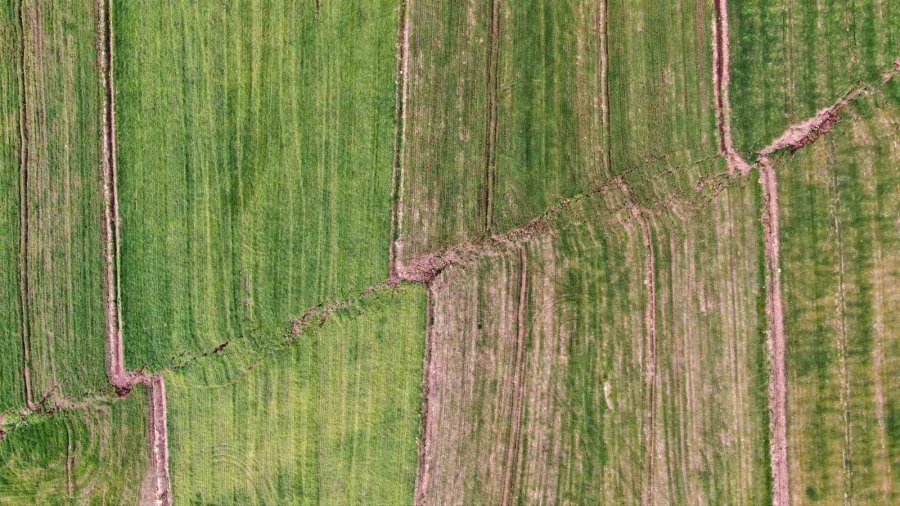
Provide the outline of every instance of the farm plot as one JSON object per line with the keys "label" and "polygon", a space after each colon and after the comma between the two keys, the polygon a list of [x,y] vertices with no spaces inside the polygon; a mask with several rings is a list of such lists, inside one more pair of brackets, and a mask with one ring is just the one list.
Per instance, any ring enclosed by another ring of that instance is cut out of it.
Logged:
{"label": "farm plot", "polygon": [[200,3],[186,2],[121,2],[114,7],[119,158],[119,191],[122,214],[122,285],[127,367],[159,369],[237,338],[254,338],[280,332],[284,321],[325,300],[342,298],[387,278],[390,237],[391,176],[394,138],[396,47],[399,10],[396,2],[302,1]]}
{"label": "farm plot", "polygon": [[398,258],[404,262],[461,243],[520,226],[543,213],[553,202],[580,192],[602,176],[606,141],[600,92],[602,79],[600,18],[604,13],[592,2],[577,0],[535,2],[528,4],[474,0],[456,3],[417,1],[409,5],[407,78],[402,152]]}
{"label": "farm plot", "polygon": [[690,0],[679,2],[664,0],[642,0],[635,2],[609,2],[608,38],[609,60],[609,142],[612,174],[624,176],[633,188],[637,201],[646,204],[690,189],[700,177],[714,175],[702,169],[716,169],[716,165],[702,162],[716,155],[718,142],[716,134],[712,39],[713,8],[707,0]]}
{"label": "farm plot", "polygon": [[12,20],[4,31],[4,94],[4,179],[6,212],[18,211],[17,224],[4,215],[4,255],[9,255],[4,265],[5,304],[17,304],[17,312],[4,313],[4,333],[18,334],[19,349],[4,355],[4,381],[19,356],[25,359],[25,372],[9,376],[11,380],[24,385],[25,392],[14,400],[36,403],[47,396],[77,398],[108,389],[104,363],[104,330],[101,215],[103,206],[99,173],[99,121],[100,87],[98,78],[94,2],[83,0],[56,2],[28,1],[11,8],[21,15],[19,26]]}
{"label": "farm plot", "polygon": [[408,286],[377,292],[307,328],[295,342],[282,344],[267,351],[255,351],[242,342],[224,349],[221,356],[166,376],[167,383],[172,484],[175,497],[185,502],[208,504],[410,504],[413,496],[418,448],[426,307],[423,288]]}
{"label": "farm plot", "polygon": [[149,463],[147,439],[147,397],[143,389],[137,389],[126,400],[94,401],[89,406],[58,412],[50,416],[42,416],[10,432],[0,445],[0,504],[138,504]]}
{"label": "farm plot", "polygon": [[764,2],[731,2],[731,29],[732,95],[734,104],[735,140],[738,149],[746,153],[760,149],[781,133],[789,125],[813,116],[818,110],[830,105],[859,83],[875,84],[881,80],[882,73],[891,68],[900,53],[900,5],[894,2],[879,0],[830,0],[815,2],[795,2],[788,0],[776,0]]}
{"label": "farm plot", "polygon": [[24,403],[24,396],[22,338],[19,311],[19,199],[20,156],[21,150],[20,134],[21,92],[21,43],[18,12],[15,4],[8,2],[0,6],[0,86],[0,267],[0,342],[0,413],[14,407],[21,407]]}
{"label": "farm plot", "polygon": [[897,502],[895,465],[898,460],[896,422],[899,404],[897,370],[900,360],[897,336],[900,294],[897,290],[900,240],[895,222],[900,211],[900,179],[897,172],[900,150],[897,145],[899,109],[895,83],[893,92],[861,100],[852,107],[831,133],[792,157],[776,160],[781,191],[783,262],[786,309],[790,479],[791,495],[796,503],[837,502],[843,500],[868,504],[892,504]]}
{"label": "farm plot", "polygon": [[[742,217],[755,211],[757,198],[749,186],[739,186],[723,194],[706,210],[682,221],[666,212],[633,218],[629,209],[604,217],[583,208],[561,217],[556,230],[523,243],[511,243],[465,265],[450,266],[431,284],[433,311],[429,338],[425,443],[417,494],[426,503],[570,502],[575,503],[759,503],[769,496],[767,429],[766,369],[760,287],[759,225]],[[587,208],[608,206],[598,198],[589,200]]]}
{"label": "farm plot", "polygon": [[638,6],[581,1],[519,3],[474,0],[463,3],[414,2],[409,6],[407,80],[404,97],[405,124],[402,133],[398,259],[407,265],[420,256],[522,226],[564,199],[592,191],[610,176],[626,176],[642,203],[689,190],[711,165],[701,163],[717,154],[711,39],[713,10],[705,1],[674,2],[646,0]]}

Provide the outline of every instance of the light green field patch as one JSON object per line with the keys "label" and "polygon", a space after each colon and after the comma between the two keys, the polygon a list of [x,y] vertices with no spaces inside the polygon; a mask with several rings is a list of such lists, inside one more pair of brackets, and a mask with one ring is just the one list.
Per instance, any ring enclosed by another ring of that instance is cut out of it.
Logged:
{"label": "light green field patch", "polygon": [[8,1],[0,7],[0,412],[15,407],[24,405],[22,365],[22,340],[19,311],[19,230],[20,226],[19,203],[20,152],[21,72],[21,53],[19,21],[16,5]]}
{"label": "light green field patch", "polygon": [[130,369],[146,365],[155,370],[178,361],[182,355],[197,355],[231,339],[264,336],[292,317],[327,299],[340,299],[385,279],[388,274],[395,84],[395,47],[398,23],[397,2],[305,1],[273,2],[117,2],[113,14],[115,27],[120,199],[123,220],[122,281],[126,359]]}
{"label": "light green field patch", "polygon": [[646,456],[642,426],[646,390],[642,377],[641,351],[645,337],[642,316],[646,302],[641,267],[644,261],[641,242],[632,223],[610,233],[589,225],[573,226],[569,229],[494,252],[460,267],[449,267],[431,285],[434,306],[428,378],[428,423],[420,497],[428,504],[576,503],[640,503]]}
{"label": "light green field patch", "polygon": [[320,326],[310,327],[297,341],[254,355],[249,349],[227,348],[222,352],[254,357],[245,368],[233,369],[234,360],[213,358],[167,376],[168,410],[172,481],[175,496],[185,504],[411,504],[417,464],[426,307],[423,288],[403,287],[374,294],[357,305],[334,313]]}
{"label": "light green field patch", "polygon": [[897,423],[900,398],[895,371],[900,363],[900,343],[897,338],[900,298],[897,291],[900,239],[896,226],[900,183],[896,169],[900,156],[897,146],[899,103],[889,93],[856,103],[828,136],[794,156],[779,159],[786,314],[789,415],[789,442],[792,495],[810,503],[839,501],[846,497],[864,504],[895,504],[898,479],[893,467],[899,456]]}
{"label": "light green field patch", "polygon": [[105,368],[104,341],[102,198],[99,166],[100,147],[99,132],[101,93],[97,67],[95,2],[88,0],[59,2],[25,0],[22,6],[23,40],[24,121],[25,159],[22,182],[25,193],[23,226],[25,271],[23,311],[28,322],[25,341],[29,349],[32,401],[36,402],[50,393],[76,399],[108,388]]}
{"label": "light green field patch", "polygon": [[95,402],[91,406],[68,411],[63,411],[12,430],[0,444],[0,504],[137,504],[149,462],[147,438],[147,397],[143,389],[139,387],[127,399]]}

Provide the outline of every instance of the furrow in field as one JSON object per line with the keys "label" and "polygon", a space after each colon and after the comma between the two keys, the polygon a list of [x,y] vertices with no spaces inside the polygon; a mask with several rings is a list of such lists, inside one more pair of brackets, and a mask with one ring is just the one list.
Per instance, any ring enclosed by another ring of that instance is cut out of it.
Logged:
{"label": "furrow in field", "polygon": [[785,359],[786,336],[784,328],[784,305],[781,286],[780,241],[778,195],[776,174],[772,163],[766,156],[759,160],[760,178],[764,202],[762,213],[762,220],[765,236],[766,280],[766,311],[769,324],[769,343],[771,370],[769,389],[771,416],[771,457],[773,480],[773,503],[777,506],[786,506],[790,504],[787,435],[787,385]]}
{"label": "furrow in field", "polygon": [[845,276],[846,272],[844,245],[844,238],[842,230],[842,219],[840,213],[840,191],[837,185],[837,177],[833,149],[828,161],[828,170],[831,174],[829,182],[831,196],[829,208],[832,219],[833,233],[836,240],[835,247],[837,254],[837,284],[835,302],[835,321],[839,365],[841,417],[843,422],[844,448],[842,460],[844,478],[846,485],[844,500],[845,506],[850,504],[853,496],[853,480],[852,476],[853,448],[850,404],[851,400],[851,381],[848,360],[849,346]]}
{"label": "furrow in field", "polygon": [[637,203],[634,192],[628,185],[624,178],[620,178],[620,189],[627,200],[630,215],[639,225],[643,244],[645,251],[643,284],[646,290],[646,306],[644,312],[644,335],[646,340],[643,365],[645,386],[647,393],[647,408],[644,426],[647,453],[645,483],[642,495],[642,503],[647,504],[654,504],[656,492],[656,483],[654,465],[657,458],[656,432],[654,421],[656,413],[657,367],[656,301],[655,258],[651,229],[642,209]]}
{"label": "furrow in field", "polygon": [[719,137],[719,150],[728,163],[728,169],[731,174],[739,173],[746,176],[752,168],[734,148],[731,130],[730,70],[730,57],[728,15],[728,7],[727,0],[714,0],[714,12],[712,41],[713,53],[713,74],[716,117]]}
{"label": "furrow in field", "polygon": [[435,406],[432,402],[432,393],[439,379],[438,375],[439,371],[435,368],[436,364],[433,359],[434,333],[433,329],[435,296],[433,283],[428,283],[427,288],[426,315],[426,329],[422,389],[422,415],[420,435],[418,442],[419,451],[417,464],[414,506],[426,506],[426,494],[429,489],[431,478],[430,449],[432,445]]}
{"label": "furrow in field", "polygon": [[606,175],[612,174],[610,141],[611,136],[610,111],[609,60],[609,0],[599,0],[597,4],[596,20],[597,24],[598,52],[599,63],[597,69],[598,94],[600,102],[600,111],[606,140],[601,151],[602,161],[601,165]]}
{"label": "furrow in field", "polygon": [[162,375],[154,375],[143,382],[147,386],[150,407],[149,414],[150,470],[145,480],[149,480],[153,485],[149,487],[142,487],[142,504],[161,506],[169,506],[173,501],[169,468],[169,462],[167,401],[166,396],[165,381]]}
{"label": "furrow in field", "polygon": [[394,160],[392,170],[392,204],[391,237],[389,262],[390,266],[389,270],[392,278],[398,276],[400,256],[398,252],[400,233],[403,228],[402,222],[403,216],[403,158],[406,135],[406,108],[408,93],[409,63],[409,39],[410,27],[409,0],[402,0],[400,7],[397,48],[397,73],[396,86]]}
{"label": "furrow in field", "polygon": [[106,355],[107,373],[111,384],[124,395],[134,386],[134,381],[125,370],[121,320],[118,273],[119,239],[119,212],[117,186],[115,130],[115,93],[113,79],[113,30],[110,9],[110,0],[97,0],[98,25],[98,41],[97,45],[100,82],[103,95],[100,118],[101,150],[100,166],[104,207],[103,213],[104,223],[104,275],[106,330]]}
{"label": "furrow in field", "polygon": [[526,320],[528,300],[528,282],[527,259],[526,251],[523,245],[518,245],[519,261],[518,302],[516,310],[516,339],[514,347],[513,378],[513,392],[511,398],[511,414],[512,420],[507,445],[507,452],[505,466],[505,475],[503,479],[499,505],[503,506],[519,502],[515,495],[519,465],[519,456],[522,434],[522,424],[525,396],[526,339],[527,335]]}
{"label": "furrow in field", "polygon": [[31,410],[35,407],[31,381],[31,347],[29,302],[31,298],[29,285],[28,252],[29,248],[28,217],[28,172],[29,121],[26,87],[25,61],[26,57],[26,25],[24,9],[24,2],[19,2],[19,27],[21,51],[20,56],[21,66],[19,74],[20,94],[19,140],[20,144],[19,209],[20,222],[19,229],[19,254],[18,259],[19,273],[18,277],[19,285],[19,310],[22,354],[23,358],[22,369],[24,388],[24,399],[26,407]]}
{"label": "furrow in field", "polygon": [[490,28],[487,41],[486,100],[486,132],[484,161],[485,161],[481,193],[483,220],[483,234],[491,234],[494,229],[494,203],[498,174],[497,158],[498,154],[499,108],[499,94],[501,78],[500,65],[503,0],[490,0]]}

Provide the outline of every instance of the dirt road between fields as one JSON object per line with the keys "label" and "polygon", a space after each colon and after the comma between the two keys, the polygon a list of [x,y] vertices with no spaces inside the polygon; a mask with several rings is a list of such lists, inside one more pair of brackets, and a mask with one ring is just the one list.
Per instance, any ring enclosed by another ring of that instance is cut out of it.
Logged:
{"label": "dirt road between fields", "polygon": [[787,437],[787,387],[785,358],[786,340],[784,325],[784,306],[781,285],[779,212],[777,182],[773,165],[768,158],[764,157],[759,161],[760,173],[760,182],[763,191],[764,205],[762,219],[765,237],[766,277],[766,312],[769,323],[769,350],[771,369],[769,384],[771,440],[770,445],[773,480],[773,505],[784,506],[790,504]]}

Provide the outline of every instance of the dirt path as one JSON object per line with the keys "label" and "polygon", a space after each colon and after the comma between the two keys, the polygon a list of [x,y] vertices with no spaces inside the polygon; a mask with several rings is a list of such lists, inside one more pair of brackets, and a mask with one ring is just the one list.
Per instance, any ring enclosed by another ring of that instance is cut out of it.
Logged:
{"label": "dirt path", "polygon": [[766,278],[767,287],[766,304],[766,312],[769,323],[769,347],[771,370],[769,383],[771,440],[770,447],[773,478],[773,505],[778,506],[790,505],[787,436],[787,387],[785,358],[786,338],[784,326],[784,307],[781,285],[780,250],[780,235],[777,181],[773,165],[766,156],[759,160],[760,178],[764,201],[762,220],[765,236]]}
{"label": "dirt path", "polygon": [[141,383],[147,386],[150,399],[149,422],[149,439],[151,460],[148,478],[154,485],[142,493],[142,504],[169,506],[172,500],[169,473],[166,396],[163,375],[157,374],[152,376],[128,372],[125,368],[121,317],[119,275],[120,241],[120,222],[117,188],[116,146],[114,70],[114,41],[109,0],[97,0],[98,36],[97,46],[101,85],[104,93],[101,103],[101,174],[104,202],[104,272],[106,327],[106,351],[107,373],[110,381],[120,397],[126,397],[137,383]]}
{"label": "dirt path", "polygon": [[97,49],[101,83],[104,95],[101,107],[101,174],[104,202],[104,283],[105,293],[107,374],[112,384],[123,396],[134,387],[135,380],[125,372],[119,301],[118,261],[119,245],[119,212],[117,188],[115,129],[115,96],[113,78],[113,38],[108,0],[97,0],[97,7],[99,24]]}
{"label": "dirt path", "polygon": [[714,0],[713,39],[713,74],[716,118],[719,136],[720,152],[727,162],[729,174],[739,173],[745,176],[749,174],[751,167],[734,148],[731,130],[730,75],[730,54],[727,0]]}
{"label": "dirt path", "polygon": [[150,472],[147,477],[150,486],[143,487],[141,505],[169,506],[172,502],[171,485],[169,467],[166,392],[163,376],[158,374],[144,379],[148,389],[150,401],[149,437],[150,451]]}

